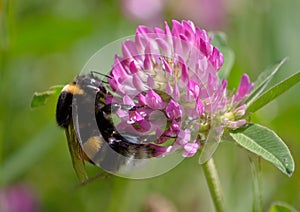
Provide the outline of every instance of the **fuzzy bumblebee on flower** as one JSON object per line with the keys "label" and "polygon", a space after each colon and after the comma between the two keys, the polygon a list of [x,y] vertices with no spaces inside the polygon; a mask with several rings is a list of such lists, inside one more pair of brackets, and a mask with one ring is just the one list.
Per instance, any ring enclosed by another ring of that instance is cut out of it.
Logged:
{"label": "fuzzy bumblebee on flower", "polygon": [[[300,78],[299,72],[277,83],[270,83],[285,60],[280,61],[263,72],[255,83],[251,82],[247,74],[243,75],[237,90],[227,90],[227,80],[233,61],[233,53],[226,45],[221,34],[209,34],[204,30],[197,27],[190,21],[179,22],[174,20],[171,27],[166,22],[163,28],[155,28],[151,29],[145,26],[137,27],[135,35],[132,39],[127,39],[120,44],[121,54],[116,54],[110,71],[104,73],[101,64],[93,61],[98,67],[94,68],[91,73],[85,73],[76,78],[74,82],[65,87],[60,95],[59,103],[64,103],[68,102],[66,107],[58,104],[57,116],[58,124],[66,129],[75,170],[79,176],[84,175],[81,179],[85,181],[84,165],[76,166],[76,161],[89,161],[101,167],[110,173],[136,178],[144,178],[157,175],[174,167],[173,161],[180,161],[184,158],[198,156],[207,176],[217,210],[223,211],[222,198],[220,193],[216,192],[218,185],[217,178],[208,176],[215,176],[215,168],[211,157],[222,140],[235,142],[242,147],[271,162],[284,173],[291,176],[294,170],[294,162],[289,150],[285,144],[273,131],[262,126],[251,122],[251,114],[262,107],[297,83]],[[65,126],[59,123],[65,117],[70,118]],[[33,104],[39,100],[43,94],[37,94],[33,100]],[[158,164],[164,164],[162,169]],[[175,160],[171,155],[176,155]],[[79,156],[75,152],[81,152]],[[150,174],[145,172],[151,170]]]}

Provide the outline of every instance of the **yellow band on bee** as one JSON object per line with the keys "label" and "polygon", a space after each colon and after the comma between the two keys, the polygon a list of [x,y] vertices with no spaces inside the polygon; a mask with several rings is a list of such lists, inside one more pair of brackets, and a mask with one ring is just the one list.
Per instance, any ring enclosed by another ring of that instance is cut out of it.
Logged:
{"label": "yellow band on bee", "polygon": [[62,91],[65,91],[70,93],[74,95],[80,95],[84,94],[84,92],[78,85],[74,84],[68,84],[70,85],[66,85],[63,89]]}

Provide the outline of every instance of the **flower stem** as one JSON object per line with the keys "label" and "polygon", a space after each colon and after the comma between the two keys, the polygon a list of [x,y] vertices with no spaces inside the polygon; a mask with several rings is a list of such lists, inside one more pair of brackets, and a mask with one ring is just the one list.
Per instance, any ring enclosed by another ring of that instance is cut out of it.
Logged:
{"label": "flower stem", "polygon": [[204,173],[210,192],[215,208],[216,211],[219,212],[224,212],[225,210],[224,202],[223,197],[221,186],[218,175],[217,171],[213,158],[212,158],[202,165]]}
{"label": "flower stem", "polygon": [[252,181],[253,199],[253,211],[258,212],[262,212],[262,193],[261,186],[262,188],[261,181],[261,159],[262,158],[258,157],[257,161],[254,159],[249,155],[250,164],[252,175]]}

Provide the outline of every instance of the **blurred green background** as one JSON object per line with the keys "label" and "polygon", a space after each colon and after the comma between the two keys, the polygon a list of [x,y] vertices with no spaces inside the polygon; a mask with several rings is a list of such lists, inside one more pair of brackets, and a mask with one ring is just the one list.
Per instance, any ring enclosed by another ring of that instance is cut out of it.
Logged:
{"label": "blurred green background", "polygon": [[[185,160],[173,170],[161,176],[145,180],[129,180],[116,177],[101,178],[85,186],[72,190],[78,183],[72,167],[63,130],[58,128],[54,120],[56,99],[52,99],[46,106],[35,110],[30,110],[30,102],[34,91],[42,91],[53,85],[69,83],[78,74],[86,62],[95,52],[106,44],[122,37],[134,34],[136,25],[142,24],[162,26],[162,20],[183,19],[191,19],[200,27],[209,30],[222,30],[227,34],[229,46],[233,48],[236,55],[235,64],[229,79],[229,87],[236,87],[243,72],[247,72],[253,81],[263,69],[287,55],[289,59],[282,69],[281,74],[285,75],[299,70],[300,60],[300,1],[296,0],[212,0],[169,0],[143,1],[142,6],[125,0],[61,0],[49,1],[29,0],[25,1],[3,0],[0,3],[0,36],[1,40],[0,65],[0,177],[1,187],[24,185],[36,196],[41,211],[160,211],[150,209],[157,206],[163,211],[213,211],[212,204],[201,168],[197,162],[197,157]],[[300,162],[300,85],[297,85],[257,113],[253,120],[276,131],[289,147],[295,159],[296,167],[294,174],[290,179],[268,162],[263,162],[262,171],[263,205],[265,211],[274,200],[284,201],[300,209],[300,170],[297,166]],[[247,152],[231,143],[222,143],[214,156],[224,190],[225,200],[230,211],[251,211],[252,199],[252,178]],[[88,170],[91,176],[99,172],[99,168],[88,165]]]}

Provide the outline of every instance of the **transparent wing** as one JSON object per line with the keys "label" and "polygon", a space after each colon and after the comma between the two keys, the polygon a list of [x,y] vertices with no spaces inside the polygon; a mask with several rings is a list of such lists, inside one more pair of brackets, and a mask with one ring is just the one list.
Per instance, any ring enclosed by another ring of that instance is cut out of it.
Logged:
{"label": "transparent wing", "polygon": [[72,162],[73,167],[79,180],[82,182],[86,181],[88,178],[87,172],[86,171],[84,162],[83,157],[83,153],[80,145],[77,138],[76,134],[74,130],[73,123],[71,123],[65,131],[65,132],[67,139],[69,151],[71,156]]}

